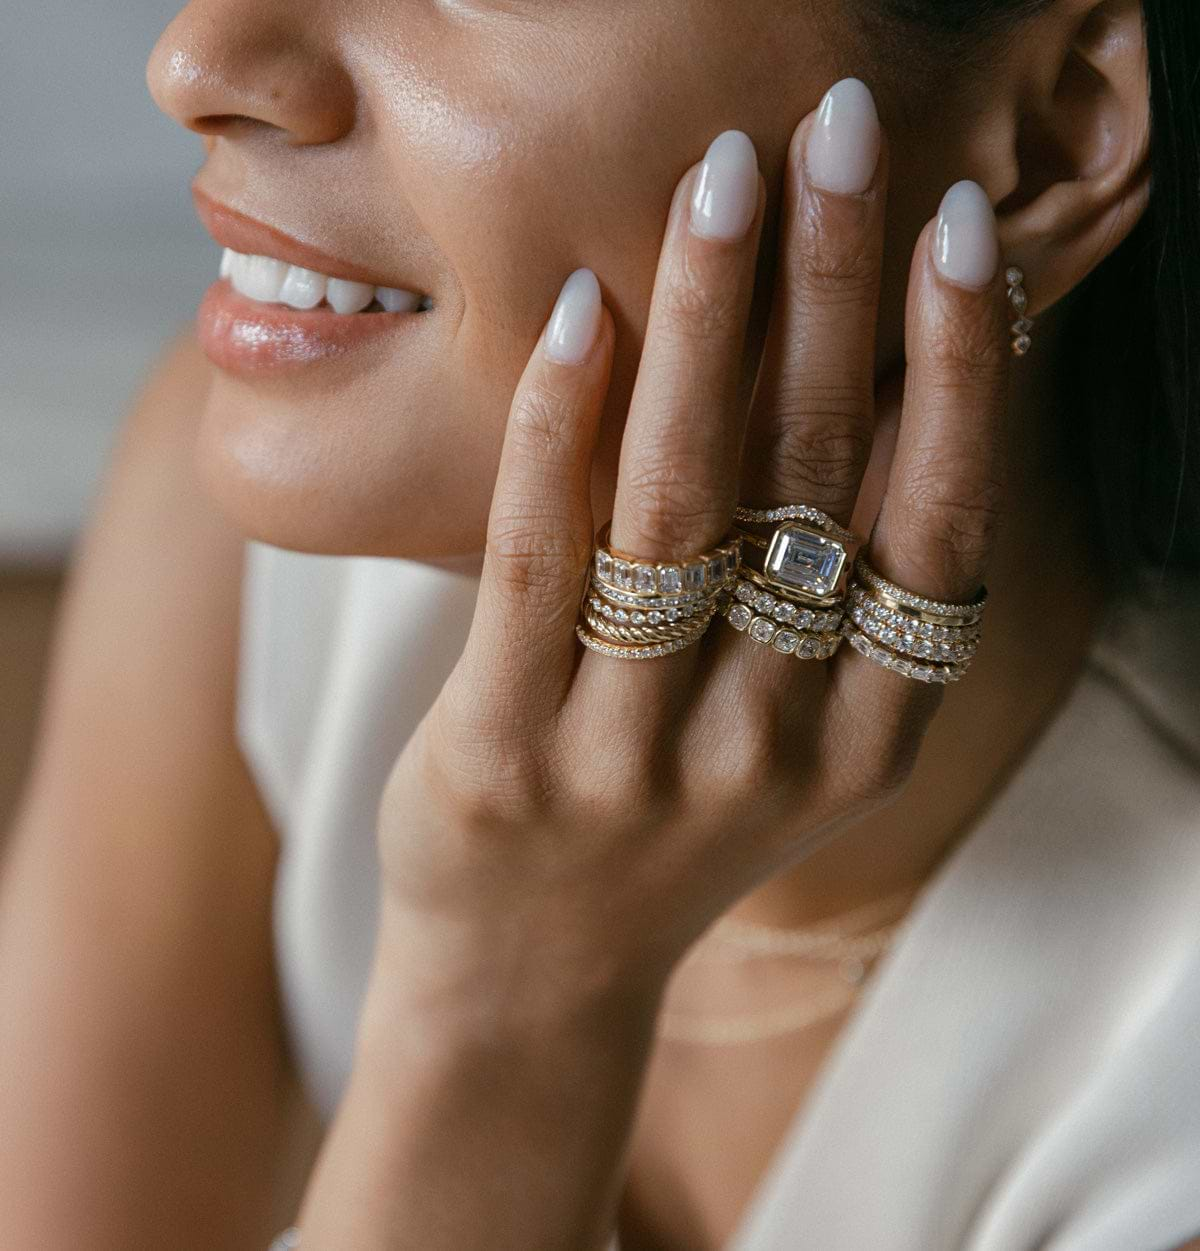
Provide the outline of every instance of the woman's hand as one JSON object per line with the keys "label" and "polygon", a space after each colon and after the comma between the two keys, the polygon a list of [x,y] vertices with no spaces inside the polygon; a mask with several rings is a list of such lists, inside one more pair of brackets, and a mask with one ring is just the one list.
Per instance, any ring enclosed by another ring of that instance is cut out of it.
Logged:
{"label": "woman's hand", "polygon": [[[690,942],[741,896],[898,793],[942,697],[939,689],[880,668],[844,644],[831,661],[803,661],[755,644],[717,619],[699,644],[663,658],[626,663],[582,649],[574,631],[597,528],[589,504],[590,465],[612,357],[614,328],[589,272],[573,277],[516,390],[496,486],[477,612],[463,658],[390,776],[379,814],[386,927],[414,949],[432,981],[465,976],[510,995],[517,974],[534,995],[660,986]],[[679,560],[717,545],[728,534],[736,500],[762,506],[809,502],[848,527],[874,438],[875,324],[882,266],[887,159],[883,144],[866,186],[855,187],[853,151],[875,142],[870,101],[853,86],[797,128],[789,155],[776,283],[764,361],[749,413],[737,400],[765,197],[749,139],[728,131],[681,180],[670,209],[641,364],[624,435],[611,545],[650,560]],[[971,600],[982,584],[1000,503],[1000,430],[1009,346],[994,217],[978,187],[956,187],[917,241],[909,283],[905,401],[882,509],[868,545],[871,563],[888,578],[934,599]]]}

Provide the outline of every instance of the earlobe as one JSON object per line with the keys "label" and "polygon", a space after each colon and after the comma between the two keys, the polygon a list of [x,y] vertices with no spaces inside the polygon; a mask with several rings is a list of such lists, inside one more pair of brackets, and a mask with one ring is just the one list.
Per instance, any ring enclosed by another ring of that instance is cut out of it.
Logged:
{"label": "earlobe", "polygon": [[1044,87],[1016,105],[1023,112],[1016,129],[1018,185],[997,209],[1002,250],[1029,275],[1031,312],[1041,312],[1065,296],[1122,243],[1143,215],[1149,199],[1149,93],[1142,11],[1139,0],[1079,0],[1047,21],[1048,28],[1024,43],[1039,61],[1030,75]]}

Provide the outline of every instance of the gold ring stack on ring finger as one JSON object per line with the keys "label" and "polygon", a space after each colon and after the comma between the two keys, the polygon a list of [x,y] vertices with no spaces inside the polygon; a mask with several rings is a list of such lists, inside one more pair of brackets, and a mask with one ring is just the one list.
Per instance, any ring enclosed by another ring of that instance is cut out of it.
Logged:
{"label": "gold ring stack on ring finger", "polygon": [[980,636],[982,615],[988,595],[984,587],[971,603],[950,603],[932,600],[906,590],[882,577],[860,553],[854,563],[854,577],[849,588],[848,614],[841,631],[856,651],[882,666],[904,676],[929,683],[948,683],[961,679],[974,657]]}
{"label": "gold ring stack on ring finger", "polygon": [[609,526],[605,526],[597,537],[588,588],[576,633],[582,643],[594,651],[620,659],[648,659],[678,652],[698,641],[706,632],[741,565],[741,542],[735,538],[708,552],[677,561],[658,562],[640,559],[607,546]]}

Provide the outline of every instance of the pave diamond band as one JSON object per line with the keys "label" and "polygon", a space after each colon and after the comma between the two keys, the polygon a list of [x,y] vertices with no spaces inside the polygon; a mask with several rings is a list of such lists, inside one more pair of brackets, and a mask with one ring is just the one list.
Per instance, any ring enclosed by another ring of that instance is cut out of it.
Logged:
{"label": "pave diamond band", "polygon": [[763,509],[758,509],[739,504],[735,511],[735,521],[742,523],[761,524],[772,524],[788,521],[802,521],[848,544],[858,544],[862,540],[851,531],[839,525],[826,512],[807,504],[795,504]]}
{"label": "pave diamond band", "polygon": [[954,603],[932,600],[904,589],[886,579],[870,566],[861,552],[854,561],[854,574],[857,581],[868,589],[886,596],[900,605],[916,609],[929,614],[955,619],[957,624],[972,624],[980,618],[987,602],[987,588],[982,586],[974,601],[967,603]]}
{"label": "pave diamond band", "polygon": [[981,631],[980,621],[988,593],[983,587],[972,603],[939,602],[909,591],[880,576],[860,553],[854,564],[854,577],[848,589],[848,614],[840,629],[855,651],[883,667],[910,678],[928,683],[948,683],[962,679],[977,650]]}

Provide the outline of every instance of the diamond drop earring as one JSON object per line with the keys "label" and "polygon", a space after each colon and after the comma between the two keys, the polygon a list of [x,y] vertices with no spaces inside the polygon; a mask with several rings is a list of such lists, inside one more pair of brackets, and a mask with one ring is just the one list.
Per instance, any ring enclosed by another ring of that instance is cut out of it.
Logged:
{"label": "diamond drop earring", "polygon": [[1033,344],[1030,334],[1034,324],[1033,320],[1027,316],[1028,298],[1024,286],[1024,274],[1021,268],[1013,265],[1006,269],[1007,295],[1018,317],[1011,327],[1013,335],[1012,349],[1015,355],[1024,356]]}

